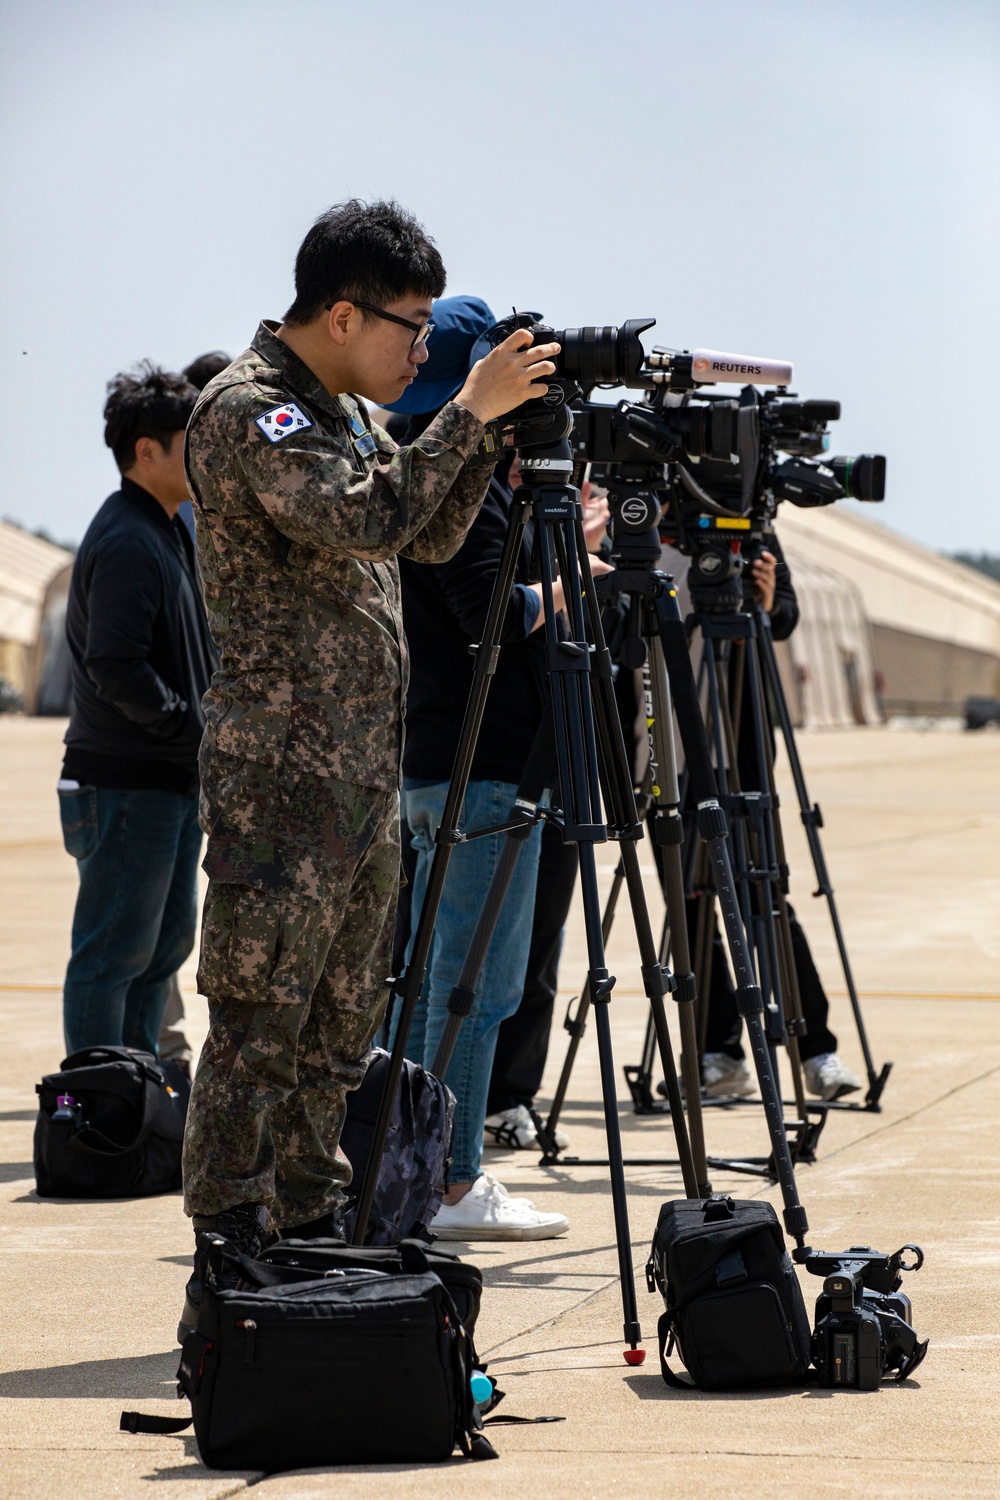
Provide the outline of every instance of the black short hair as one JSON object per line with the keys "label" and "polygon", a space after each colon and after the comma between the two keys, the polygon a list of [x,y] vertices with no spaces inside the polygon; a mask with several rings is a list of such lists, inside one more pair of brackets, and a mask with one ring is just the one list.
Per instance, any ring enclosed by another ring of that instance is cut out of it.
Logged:
{"label": "black short hair", "polygon": [[140,363],[134,373],[119,373],[107,384],[108,395],[104,409],[105,443],[111,448],[120,472],[125,473],[134,465],[136,441],[142,437],[154,438],[166,450],[176,432],[184,430],[198,398],[198,390],[183,375],[165,371],[148,360]]}
{"label": "black short hair", "polygon": [[198,357],[185,367],[182,373],[188,382],[200,392],[218,374],[232,363],[231,357],[226,353],[216,350]]}
{"label": "black short hair", "polygon": [[368,302],[381,307],[414,293],[432,299],[442,296],[447,279],[439,251],[415,218],[392,200],[367,204],[351,199],[324,212],[307,234],[296,257],[295,276],[296,296],[283,321],[297,327],[313,321],[328,307],[340,300]]}

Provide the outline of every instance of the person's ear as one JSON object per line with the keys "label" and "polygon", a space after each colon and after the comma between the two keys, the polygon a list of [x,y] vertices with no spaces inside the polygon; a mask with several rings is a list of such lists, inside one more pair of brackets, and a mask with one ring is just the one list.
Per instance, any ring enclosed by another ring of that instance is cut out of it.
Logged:
{"label": "person's ear", "polygon": [[352,319],[361,317],[360,313],[350,301],[338,301],[329,309],[327,319],[327,331],[332,341],[339,345],[345,344],[349,336]]}
{"label": "person's ear", "polygon": [[135,446],[135,466],[147,466],[155,462],[157,456],[153,449],[160,448],[155,439],[147,436],[143,436],[136,439]]}

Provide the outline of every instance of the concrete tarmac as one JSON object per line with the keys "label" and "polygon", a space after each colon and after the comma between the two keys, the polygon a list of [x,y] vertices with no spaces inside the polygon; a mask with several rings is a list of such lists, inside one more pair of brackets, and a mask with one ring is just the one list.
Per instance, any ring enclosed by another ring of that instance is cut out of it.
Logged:
{"label": "concrete tarmac", "polygon": [[[62,1059],[60,996],[76,882],[74,864],[62,850],[54,789],[63,723],[4,717],[0,722],[0,1395],[0,1493],[7,1500],[100,1500],[114,1496],[214,1500],[250,1489],[263,1500],[374,1496],[576,1499],[580,1495],[731,1497],[987,1496],[999,1493],[997,1368],[1000,1351],[997,1121],[1000,1114],[1000,735],[868,729],[800,737],[810,790],[826,813],[824,837],[876,1062],[894,1062],[881,1113],[834,1111],[799,1183],[816,1248],[921,1243],[928,1263],[907,1282],[919,1335],[932,1339],[928,1357],[912,1379],[869,1394],[804,1390],[708,1395],[668,1390],[657,1369],[655,1329],[662,1303],[645,1291],[642,1269],[661,1201],[683,1195],[676,1166],[629,1168],[629,1214],[647,1363],[633,1370],[622,1363],[621,1309],[608,1178],[600,1167],[541,1169],[531,1154],[490,1151],[486,1164],[510,1187],[570,1216],[570,1233],[559,1241],[468,1247],[487,1277],[478,1340],[508,1397],[500,1411],[565,1417],[559,1424],[494,1429],[500,1463],[315,1470],[273,1475],[210,1472],[200,1464],[193,1437],[131,1437],[117,1430],[122,1407],[176,1416],[174,1334],[192,1239],[177,1196],[103,1204],[38,1199],[31,1164],[36,1081]],[[618,977],[612,1008],[623,1138],[629,1155],[673,1157],[668,1124],[632,1113],[620,1066],[638,1061],[646,1015],[625,911],[609,942],[609,966]],[[813,879],[782,763],[782,788],[795,903],[829,989],[842,1055],[860,1069],[860,1053],[822,902],[810,900]],[[604,1153],[594,1027],[582,1044],[563,1123],[581,1156]],[[722,1157],[767,1152],[758,1108],[708,1110],[709,1152]],[[586,961],[579,906],[568,929],[561,977],[566,1000],[578,992]],[[713,1185],[740,1196],[779,1197],[761,1178],[716,1172]],[[199,1044],[206,1022],[191,962],[183,973],[192,1039]],[[564,1057],[565,1033],[555,1028],[545,1086],[550,1092]],[[601,886],[609,886],[614,850],[600,851]],[[802,1274],[808,1307],[821,1283]],[[655,923],[661,910],[653,879],[647,881]]]}

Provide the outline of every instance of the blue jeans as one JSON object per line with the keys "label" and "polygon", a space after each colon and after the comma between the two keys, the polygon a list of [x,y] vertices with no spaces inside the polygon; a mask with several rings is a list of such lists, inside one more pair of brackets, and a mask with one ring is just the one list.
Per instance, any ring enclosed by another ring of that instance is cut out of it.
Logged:
{"label": "blue jeans", "polygon": [[166,791],[85,788],[58,792],[65,847],[77,859],[80,883],[72,927],[72,951],[65,980],[63,1014],[67,1054],[89,1046],[124,1045],[156,1054],[159,1028],[173,976],[192,951],[197,923],[197,867],[201,844],[197,797]]}
{"label": "blue jeans", "polygon": [[[477,983],[472,1013],[463,1020],[445,1080],[456,1096],[451,1178],[456,1183],[472,1182],[479,1174],[488,1089],[500,1023],[517,1010],[523,990],[531,937],[541,834],[537,825],[522,847]],[[460,974],[506,835],[496,834],[454,846],[430,952],[427,973],[408,1041],[407,1056],[430,1070],[447,1015],[447,1001]],[[428,881],[434,849],[433,835],[440,824],[448,788],[445,782],[426,786],[404,786],[402,807],[417,856],[412,892],[412,920],[408,959]],[[518,789],[511,783],[481,780],[469,782],[460,825],[463,831],[497,824],[508,818]]]}

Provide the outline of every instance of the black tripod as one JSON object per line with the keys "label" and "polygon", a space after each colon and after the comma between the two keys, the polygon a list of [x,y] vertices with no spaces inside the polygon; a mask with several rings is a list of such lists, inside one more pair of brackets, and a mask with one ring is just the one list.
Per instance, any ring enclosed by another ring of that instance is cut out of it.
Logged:
{"label": "black tripod", "polygon": [[[563,807],[564,837],[578,843],[588,954],[588,987],[596,1005],[605,1121],[628,1362],[639,1363],[642,1357],[635,1293],[608,1006],[615,981],[606,969],[594,847],[611,834],[619,839],[640,949],[644,987],[649,1000],[671,1106],[671,1119],[687,1194],[694,1197],[708,1190],[704,1167],[697,1171],[688,1135],[663,1000],[673,982],[657,958],[634,841],[642,834],[613,695],[611,661],[603,640],[583,533],[578,491],[571,485],[572,463],[568,441],[550,441],[521,447],[522,488],[516,492],[483,638],[477,651],[473,683],[409,964],[394,986],[402,1004],[365,1182],[359,1199],[355,1242],[363,1242],[413,1014],[424,982],[434,924],[440,904],[451,849],[462,839],[459,821],[490,680],[496,666],[503,620],[527,516],[533,517],[544,601],[547,668],[550,677],[555,745]],[[557,566],[562,579],[568,630],[560,629],[552,590]],[[485,951],[483,923],[472,947]],[[608,827],[602,816],[602,785],[608,811]],[[461,1018],[456,1010],[451,1042]]]}
{"label": "black tripod", "polygon": [[[719,608],[727,594],[695,587],[695,603],[710,606],[699,608],[687,623],[702,630],[703,641],[702,669],[708,692],[708,713],[723,798],[734,827],[734,862],[745,913],[749,919],[767,1011],[769,1038],[776,1067],[776,1047],[787,1048],[798,1120],[797,1156],[814,1160],[817,1139],[830,1109],[876,1110],[892,1064],[876,1075],[817,830],[822,821],[818,808],[810,808],[775,653],[769,617],[758,601],[731,600],[729,610]],[[807,1033],[793,948],[788,901],[789,872],[785,856],[767,700],[775,704],[813,853],[821,894],[827,894],[869,1081],[865,1102],[805,1100],[799,1042]],[[699,932],[706,935],[696,968],[705,995],[711,955],[711,895],[702,872],[692,882],[700,894]],[[741,736],[741,720],[745,717],[751,731]],[[742,768],[738,748],[741,738],[745,753]],[[702,1040],[708,1014],[700,1016]]]}
{"label": "black tripod", "polygon": [[[694,1016],[699,994],[707,993],[707,974],[691,973],[682,857],[683,824],[673,736],[672,678],[664,651],[665,634],[672,638],[680,614],[670,579],[656,569],[661,545],[650,523],[658,512],[655,498],[645,482],[618,481],[614,498],[615,572],[598,580],[598,593],[613,604],[624,596],[628,601],[628,630],[617,651],[624,667],[642,667],[650,760],[643,786],[651,812],[651,830],[658,857],[666,908],[666,919],[660,949],[661,962],[671,948],[677,977],[676,999],[680,1001],[685,1089],[688,1101],[700,1097],[699,1043]],[[542,1139],[547,1148],[542,1164],[575,1160],[559,1154],[552,1144],[589,1011],[590,995],[585,988],[575,1014],[565,1019],[570,1042]],[[642,1063],[624,1071],[638,1113],[651,1113],[659,1110],[652,1094],[653,1032],[648,1024]],[[741,920],[746,931],[755,936],[758,912],[747,896],[747,867],[742,826],[735,823],[732,841]],[[794,1158],[807,1157],[820,1127],[809,1123],[802,1103],[797,1120],[785,1127]],[[767,1159],[707,1157],[707,1166],[775,1177],[777,1160],[773,1151]],[[694,725],[686,715],[679,720],[689,762],[693,753],[703,769],[708,750],[699,714]],[[602,917],[606,936],[611,929],[624,872],[619,866]],[[678,672],[682,698],[689,708],[698,697],[689,664]],[[776,1077],[773,1006],[765,1000],[765,1035]],[[720,765],[720,803],[731,815],[738,810],[728,790],[725,758]],[[698,1145],[704,1149],[700,1108],[695,1112],[688,1103],[693,1137],[698,1124]],[[711,865],[711,843],[700,846],[704,859]],[[763,970],[769,979],[774,962]]]}
{"label": "black tripod", "polygon": [[[601,595],[627,595],[632,603],[635,645],[649,651],[653,697],[653,794],[656,808],[655,835],[663,852],[670,930],[684,986],[677,985],[684,1045],[685,1079],[689,1112],[700,1121],[700,1083],[692,1018],[696,989],[684,960],[688,953],[680,854],[682,833],[676,775],[672,757],[671,708],[675,713],[687,762],[687,779],[696,810],[698,830],[711,865],[737,985],[737,1005],[745,1021],[772,1146],[770,1170],[781,1186],[786,1227],[801,1249],[807,1226],[795,1185],[793,1166],[763,1020],[764,1002],[757,983],[727,845],[728,821],[719,799],[683,622],[671,580],[653,566],[661,553],[656,525],[660,504],[650,486],[639,483],[617,507],[615,517],[615,572],[599,581]],[[546,1127],[550,1148],[542,1162],[556,1159],[551,1143],[589,1005],[599,999],[589,979],[571,1030],[570,1048]],[[596,680],[609,694],[608,722],[613,721],[620,740],[620,725],[610,689],[610,661],[605,645],[595,590],[587,593],[597,655],[608,657],[607,671]],[[602,923],[602,932],[608,929],[623,880],[631,893],[629,849],[634,860],[635,847],[622,843],[622,860]],[[669,1076],[665,1079],[672,1115],[676,1109]]]}
{"label": "black tripod", "polygon": [[893,1064],[889,1061],[876,1071],[841,924],[834,891],[827,867],[819,831],[824,826],[820,806],[810,800],[796,743],[791,716],[778,665],[769,619],[766,612],[757,603],[753,608],[758,624],[757,638],[766,693],[774,705],[794,784],[801,820],[805,829],[817,884],[813,896],[826,899],[841,965],[863,1056],[868,1083],[864,1106],[842,1101],[831,1101],[833,1107],[880,1112],[880,1100]]}

